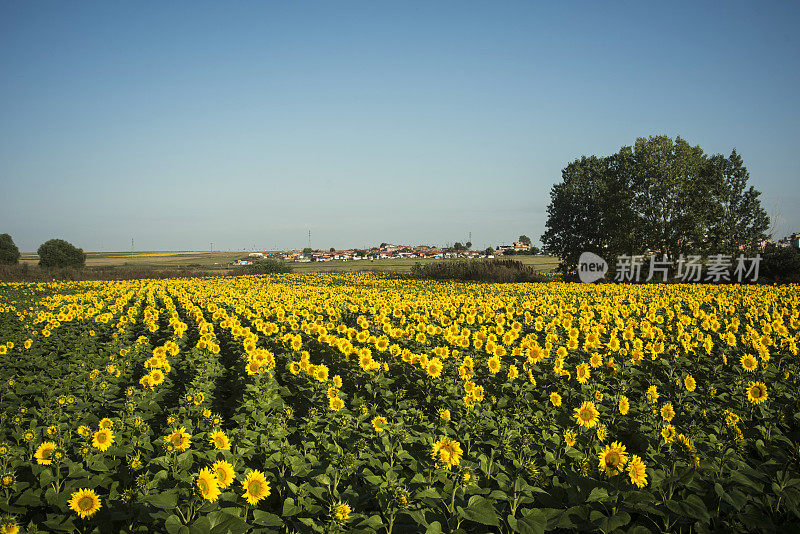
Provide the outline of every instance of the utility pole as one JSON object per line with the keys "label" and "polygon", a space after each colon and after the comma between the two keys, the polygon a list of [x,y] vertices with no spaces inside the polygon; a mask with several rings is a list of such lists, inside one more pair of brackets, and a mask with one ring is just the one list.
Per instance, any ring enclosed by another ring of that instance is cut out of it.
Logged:
{"label": "utility pole", "polygon": [[134,239],[132,236],[131,241],[131,258],[133,257],[134,251]]}
{"label": "utility pole", "polygon": [[211,242],[210,245],[211,249],[211,253],[213,253],[213,242]]}
{"label": "utility pole", "polygon": [[310,250],[311,246],[311,231],[309,228],[308,233],[308,247]]}

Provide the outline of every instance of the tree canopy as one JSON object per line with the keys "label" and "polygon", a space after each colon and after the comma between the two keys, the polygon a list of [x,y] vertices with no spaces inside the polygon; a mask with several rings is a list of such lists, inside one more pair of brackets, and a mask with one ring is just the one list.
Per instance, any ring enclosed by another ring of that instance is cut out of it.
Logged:
{"label": "tree canopy", "polygon": [[0,264],[17,264],[19,261],[20,253],[12,238],[9,234],[5,233],[0,235]]}
{"label": "tree canopy", "polygon": [[83,250],[62,239],[51,239],[44,243],[38,248],[39,262],[39,267],[82,267],[85,265],[86,255]]}
{"label": "tree canopy", "polygon": [[728,158],[721,155],[707,156],[699,146],[692,146],[680,137],[655,136],[637,139],[633,147],[623,147],[615,154],[606,157],[584,156],[568,164],[562,171],[562,181],[552,186],[546,230],[540,239],[549,251],[562,259],[561,270],[567,272],[574,270],[581,252],[593,252],[612,262],[615,256],[653,253],[673,260],[682,254],[733,254],[741,250],[753,251],[766,236],[769,219],[759,200],[760,193],[747,184],[750,175],[735,149]]}

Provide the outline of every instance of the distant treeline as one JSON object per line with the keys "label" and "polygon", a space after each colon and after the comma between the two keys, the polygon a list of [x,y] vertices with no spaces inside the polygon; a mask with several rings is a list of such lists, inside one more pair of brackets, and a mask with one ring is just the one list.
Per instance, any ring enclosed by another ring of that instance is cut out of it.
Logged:
{"label": "distant treeline", "polygon": [[551,281],[552,278],[516,260],[504,259],[495,259],[493,260],[469,260],[443,261],[425,264],[415,263],[411,270],[411,277],[439,280],[454,280],[509,283],[514,282],[540,282]]}

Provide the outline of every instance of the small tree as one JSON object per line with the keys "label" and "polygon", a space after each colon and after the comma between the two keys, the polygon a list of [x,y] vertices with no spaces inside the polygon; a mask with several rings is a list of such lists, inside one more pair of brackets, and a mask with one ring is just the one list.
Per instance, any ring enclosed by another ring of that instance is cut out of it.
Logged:
{"label": "small tree", "polygon": [[335,252],[335,248],[334,247],[330,247],[329,252]]}
{"label": "small tree", "polygon": [[74,267],[78,268],[85,266],[86,256],[82,249],[74,247],[71,243],[61,239],[51,239],[40,246],[38,250],[39,262],[39,267]]}
{"label": "small tree", "polygon": [[523,244],[523,245],[530,246],[531,244],[531,240],[528,236],[524,235],[520,235],[522,236],[519,236],[519,242]]}
{"label": "small tree", "polygon": [[491,247],[487,247],[484,252],[486,256],[493,255],[494,253],[494,249]]}
{"label": "small tree", "polygon": [[471,249],[472,245],[472,243],[471,241],[467,241],[465,245],[467,250]]}
{"label": "small tree", "polygon": [[307,247],[302,250],[303,254],[309,254],[313,252],[313,250],[309,247]]}
{"label": "small tree", "polygon": [[17,264],[19,261],[20,253],[12,238],[9,234],[5,233],[6,234],[0,234],[0,264]]}
{"label": "small tree", "polygon": [[460,242],[456,242],[453,247],[453,250],[457,251],[461,251],[466,250],[466,247]]}

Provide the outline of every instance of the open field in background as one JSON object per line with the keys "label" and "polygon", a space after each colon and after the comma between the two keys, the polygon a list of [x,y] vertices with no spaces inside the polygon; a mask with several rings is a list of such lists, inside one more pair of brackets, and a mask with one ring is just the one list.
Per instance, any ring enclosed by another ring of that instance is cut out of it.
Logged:
{"label": "open field in background", "polygon": [[[222,252],[187,252],[183,253],[165,252],[161,255],[157,252],[135,252],[132,257],[130,253],[120,252],[88,252],[86,264],[87,268],[99,268],[126,267],[164,269],[196,268],[209,271],[218,271],[222,274],[229,272],[233,267],[228,264],[234,260],[246,258],[249,252]],[[453,260],[431,259],[399,259],[315,262],[304,263],[288,262],[297,273],[355,272],[364,271],[406,273],[410,272],[413,265],[418,262],[422,264]],[[552,271],[558,266],[558,258],[551,256],[516,255],[507,257],[542,271]],[[38,263],[38,255],[30,253],[23,253],[19,263],[36,268]]]}

